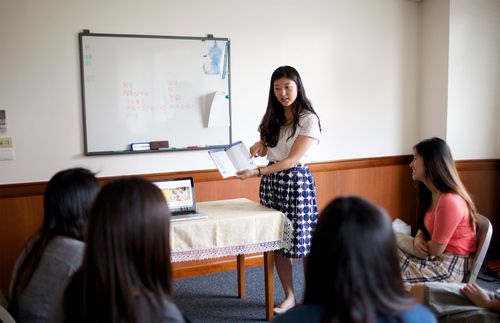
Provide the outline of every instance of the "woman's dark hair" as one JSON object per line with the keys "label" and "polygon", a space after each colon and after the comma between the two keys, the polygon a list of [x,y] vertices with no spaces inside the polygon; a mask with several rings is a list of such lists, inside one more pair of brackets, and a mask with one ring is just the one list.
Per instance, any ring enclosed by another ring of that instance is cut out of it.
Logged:
{"label": "woman's dark hair", "polygon": [[[290,137],[293,137],[299,124],[299,117],[302,112],[309,111],[317,116],[317,114],[313,108],[311,103],[307,97],[305,91],[301,78],[297,70],[290,66],[281,66],[276,69],[271,76],[268,103],[266,111],[259,126],[260,136],[266,146],[272,147],[276,146],[279,138],[280,128],[286,123],[284,111],[283,107],[274,94],[274,82],[282,78],[287,78],[295,82],[297,89],[297,98],[290,108],[293,116],[293,121],[292,125],[293,129]],[[318,117],[318,121],[321,131],[321,126]]]}
{"label": "woman's dark hair", "polygon": [[46,247],[56,236],[61,236],[83,241],[88,214],[92,204],[99,190],[99,184],[95,174],[88,170],[83,168],[71,168],[57,173],[52,177],[48,183],[44,193],[44,221],[41,230],[31,238],[28,242],[25,256],[19,265],[13,285],[9,307],[13,314],[16,315],[17,309],[17,300],[30,281],[42,257]]}
{"label": "woman's dark hair", "polygon": [[[426,179],[439,191],[443,193],[455,193],[461,196],[467,204],[470,212],[471,220],[471,226],[475,228],[477,220],[477,212],[474,204],[459,176],[448,144],[443,140],[434,136],[433,138],[423,140],[414,146],[416,153],[422,157],[425,170]],[[417,219],[419,229],[423,231],[425,237],[430,240],[430,235],[424,224],[424,218],[432,203],[432,193],[426,185],[419,181],[418,184],[418,196]]]}
{"label": "woman's dark hair", "polygon": [[375,322],[377,315],[398,317],[400,313],[412,307],[414,302],[408,295],[403,287],[395,239],[391,223],[387,214],[374,204],[358,197],[341,197],[332,201],[321,214],[311,242],[311,250],[307,263],[304,303],[325,304],[326,310],[322,322]]}
{"label": "woman's dark hair", "polygon": [[134,177],[127,177],[110,182],[104,186],[98,195],[92,209],[89,221],[88,240],[82,267],[75,273],[66,290],[64,307],[66,322],[137,322],[136,304],[138,296],[144,296],[155,313],[159,315],[161,300],[171,295],[171,273],[169,240],[170,214],[165,198],[159,188],[147,180]]}

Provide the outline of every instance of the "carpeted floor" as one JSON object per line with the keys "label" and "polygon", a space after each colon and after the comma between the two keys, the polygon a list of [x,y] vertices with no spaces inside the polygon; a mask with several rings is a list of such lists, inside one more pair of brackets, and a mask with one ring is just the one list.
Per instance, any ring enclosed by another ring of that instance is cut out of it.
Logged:
{"label": "carpeted floor", "polygon": [[[237,294],[237,280],[236,271],[232,271],[190,278],[178,279],[173,282],[174,300],[183,313],[194,323],[201,322],[265,322],[265,310],[264,277],[263,267],[251,267],[246,270],[246,291],[244,299],[238,299]],[[294,283],[296,294],[301,301],[304,290],[304,282],[302,261],[293,261],[294,273]],[[499,277],[490,276],[487,272],[482,271],[476,283],[485,289],[492,290],[500,289],[500,281]],[[284,294],[275,272],[275,304],[279,303]]]}
{"label": "carpeted floor", "polygon": [[[231,271],[196,277],[174,280],[173,285],[174,300],[180,309],[193,323],[202,322],[266,322],[265,315],[264,274],[262,265],[258,267],[251,267],[246,269],[246,279],[245,298],[240,300],[237,296],[237,280],[236,271]],[[303,274],[302,261],[293,261],[294,283],[296,293],[301,301],[303,293],[304,279]],[[278,277],[275,272],[274,284],[275,296],[275,303],[279,302],[284,296]]]}

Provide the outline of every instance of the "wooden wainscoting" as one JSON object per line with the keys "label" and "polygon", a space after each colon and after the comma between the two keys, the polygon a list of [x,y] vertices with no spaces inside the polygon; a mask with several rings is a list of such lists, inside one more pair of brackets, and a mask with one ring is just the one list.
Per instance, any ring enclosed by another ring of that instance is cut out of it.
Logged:
{"label": "wooden wainscoting", "polygon": [[493,258],[500,259],[500,231],[500,160],[470,160],[457,162],[457,168],[461,178],[477,208],[478,212],[489,218],[492,223],[493,229],[493,236],[490,245],[489,252]]}
{"label": "wooden wainscoting", "polygon": [[[406,222],[415,225],[414,217],[416,204],[414,184],[411,180],[411,173],[408,165],[412,157],[408,155],[315,163],[310,165],[316,181],[320,212],[334,197],[350,194],[362,196],[384,207],[392,218],[400,218]],[[12,269],[17,258],[29,237],[40,227],[43,217],[43,193],[47,183],[43,182],[0,185],[0,289],[6,293],[11,277]],[[494,241],[499,241],[496,229],[500,222],[500,180],[500,160],[476,160],[457,162],[460,174],[476,203],[480,212],[490,218],[494,225]],[[236,179],[222,179],[216,169],[186,172],[178,172],[141,175],[151,180],[167,178],[190,176],[194,177],[198,201],[206,201],[244,197],[258,202],[259,178],[253,178],[243,181]],[[178,278],[226,270],[235,269],[235,257],[227,257],[215,260],[174,264],[174,277]],[[262,257],[256,255],[248,258],[247,265],[261,265]],[[107,177],[98,179],[102,185],[118,177]]]}

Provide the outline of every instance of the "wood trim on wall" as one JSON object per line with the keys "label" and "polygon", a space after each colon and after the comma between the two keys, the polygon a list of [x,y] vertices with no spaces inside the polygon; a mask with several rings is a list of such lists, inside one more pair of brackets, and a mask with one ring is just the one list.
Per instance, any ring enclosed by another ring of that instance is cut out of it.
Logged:
{"label": "wood trim on wall", "polygon": [[[349,194],[362,196],[384,207],[393,219],[397,217],[413,225],[416,205],[415,186],[411,179],[411,172],[408,166],[412,159],[411,155],[395,156],[313,163],[309,165],[315,177],[318,195],[318,203],[320,211],[335,197]],[[14,263],[29,237],[41,226],[43,218],[43,195],[47,182],[24,183],[0,185],[0,289],[6,294]],[[480,213],[490,218],[494,227],[494,236],[492,244],[498,243],[500,235],[496,233],[500,223],[500,159],[458,161],[457,165],[461,178],[472,196]],[[194,177],[198,201],[205,201],[245,197],[258,202],[259,178],[253,178],[242,181],[232,178],[223,180],[216,169],[140,175],[151,180],[189,176]],[[227,258],[195,263],[182,263],[174,264],[174,277],[183,277],[196,274],[202,274],[234,268],[234,260]],[[98,178],[101,186],[121,176]],[[261,257],[256,256],[248,263],[252,265],[259,264]]]}
{"label": "wood trim on wall", "polygon": [[[320,172],[326,172],[338,170],[354,169],[372,167],[389,166],[403,164],[409,164],[411,161],[411,156],[407,155],[402,156],[382,157],[349,160],[333,161],[329,162],[313,163],[309,165],[313,173]],[[47,182],[34,182],[26,183],[6,184],[0,185],[0,198],[18,197],[23,196],[43,195]],[[190,176],[194,178],[195,183],[204,182],[217,181],[221,180],[219,172],[215,169],[211,170],[205,170],[146,174],[140,174],[137,176],[142,176],[151,180]],[[112,176],[110,177],[103,177],[99,178],[101,185],[123,176]]]}

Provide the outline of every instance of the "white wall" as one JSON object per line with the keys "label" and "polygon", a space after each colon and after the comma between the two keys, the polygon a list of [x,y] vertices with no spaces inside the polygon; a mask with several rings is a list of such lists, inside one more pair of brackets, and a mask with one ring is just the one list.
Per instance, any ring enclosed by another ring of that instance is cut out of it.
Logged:
{"label": "white wall", "polygon": [[449,25],[449,12],[450,4],[449,0],[438,0],[434,1],[422,1],[421,48],[420,47],[421,60],[421,73],[420,77],[421,83],[420,108],[420,125],[419,140],[436,136],[445,139],[447,127],[448,87]]}
{"label": "white wall", "polygon": [[475,158],[500,158],[500,4],[499,0],[452,0],[450,7],[450,45],[449,68],[448,113],[447,139],[454,152],[454,157],[458,159]]}
{"label": "white wall", "polygon": [[205,151],[94,157],[82,157],[83,145],[77,33],[88,28],[91,32],[199,36],[210,34],[221,37],[228,37],[232,40],[231,58],[234,140],[241,139],[250,144],[258,139],[257,126],[265,109],[270,75],[276,67],[287,64],[295,66],[301,74],[308,94],[320,116],[324,129],[321,147],[313,156],[314,161],[407,154],[417,135],[417,65],[418,3],[405,0],[306,1],[298,0],[283,2],[265,0],[245,1],[219,0],[210,1],[122,0],[90,0],[86,1],[66,0],[22,1],[0,0],[0,108],[7,110],[8,133],[0,135],[12,137],[16,158],[12,161],[0,161],[0,184],[48,180],[59,169],[75,166],[84,166],[99,172],[99,176],[151,173],[215,168]]}
{"label": "white wall", "polygon": [[[407,154],[420,138],[421,74],[420,70],[422,46],[421,42],[422,2],[406,0],[317,0],[313,1],[291,0],[284,2],[264,0],[247,1],[217,0],[212,1],[134,0],[43,0],[0,0],[0,109],[7,109],[8,133],[0,133],[0,137],[12,137],[16,158],[11,161],[0,161],[0,184],[48,180],[57,170],[75,166],[83,166],[99,172],[98,176],[152,173],[215,168],[205,151],[90,157],[83,156],[83,143],[77,34],[85,28],[94,32],[197,36],[212,35],[231,38],[231,69],[233,116],[233,139],[253,143],[258,138],[257,127],[265,108],[270,75],[278,65],[294,65],[301,73],[308,94],[320,116],[324,130],[320,148],[313,156],[313,162],[365,157]],[[492,102],[499,102],[498,94],[490,93],[487,99],[490,107]],[[443,126],[439,121],[431,131],[441,135]],[[482,78],[475,78],[476,85],[482,86]],[[498,55],[489,66],[499,63]],[[442,102],[442,97],[436,91],[435,97]],[[491,36],[498,37],[498,30]]]}

